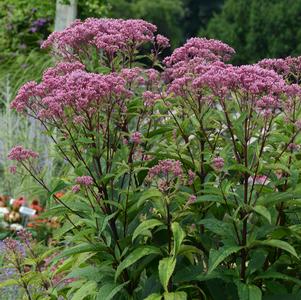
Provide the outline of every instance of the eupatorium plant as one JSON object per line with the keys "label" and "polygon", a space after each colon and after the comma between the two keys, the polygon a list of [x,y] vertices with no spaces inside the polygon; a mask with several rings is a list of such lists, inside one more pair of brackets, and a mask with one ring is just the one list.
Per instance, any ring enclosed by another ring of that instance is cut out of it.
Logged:
{"label": "eupatorium plant", "polygon": [[[299,217],[300,194],[299,181],[301,116],[298,57],[279,60],[266,60],[254,65],[236,66],[226,63],[235,52],[231,47],[219,41],[202,38],[191,38],[161,63],[162,50],[169,45],[168,39],[155,33],[157,27],[142,20],[87,19],[75,22],[63,32],[54,32],[42,46],[51,49],[58,62],[54,67],[46,70],[40,83],[30,82],[24,85],[11,105],[14,109],[39,121],[70,168],[69,174],[54,186],[47,186],[33,160],[39,159],[36,153],[18,146],[11,151],[9,157],[27,170],[48,192],[53,204],[51,211],[65,222],[60,238],[68,243],[67,249],[62,250],[61,256],[68,259],[62,271],[69,270],[69,278],[78,278],[67,287],[55,290],[58,296],[77,299],[259,299],[281,293],[300,295],[300,276],[301,266],[298,253],[301,249]],[[58,199],[56,192],[63,189],[68,192]]]}

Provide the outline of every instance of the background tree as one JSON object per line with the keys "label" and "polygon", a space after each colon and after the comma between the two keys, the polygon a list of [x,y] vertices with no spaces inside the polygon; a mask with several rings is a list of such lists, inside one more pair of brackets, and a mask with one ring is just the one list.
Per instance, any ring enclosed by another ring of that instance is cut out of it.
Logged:
{"label": "background tree", "polygon": [[300,41],[301,31],[299,24],[301,19],[301,1],[289,0],[273,0],[269,1],[261,0],[227,0],[224,5],[222,11],[214,16],[209,22],[206,30],[200,30],[200,34],[205,36],[222,40],[228,43],[235,48],[238,54],[234,57],[233,62],[237,64],[248,63],[253,63],[265,57],[284,57],[290,55],[298,55],[301,51],[301,45]]}
{"label": "background tree", "polygon": [[188,38],[196,35],[200,28],[204,28],[214,12],[218,12],[221,8],[224,0],[160,0],[156,1],[140,0],[107,0],[108,16],[115,18],[142,18],[157,25],[159,32],[169,37],[172,43],[172,47],[178,46]]}

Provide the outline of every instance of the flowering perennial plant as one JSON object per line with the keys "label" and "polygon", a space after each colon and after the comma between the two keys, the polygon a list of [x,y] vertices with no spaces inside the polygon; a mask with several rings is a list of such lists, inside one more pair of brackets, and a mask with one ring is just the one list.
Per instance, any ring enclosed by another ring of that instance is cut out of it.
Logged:
{"label": "flowering perennial plant", "polygon": [[[61,270],[70,272],[65,279],[76,278],[62,288],[56,287],[55,294],[64,297],[84,295],[90,299],[215,299],[258,299],[276,294],[281,288],[285,293],[299,295],[301,283],[299,254],[301,250],[298,206],[300,197],[301,90],[299,84],[299,58],[264,60],[254,65],[234,66],[227,62],[235,53],[234,49],[219,41],[193,37],[161,62],[162,50],[169,45],[168,39],[155,33],[157,27],[142,20],[87,19],[86,21],[76,21],[64,31],[54,33],[43,43],[43,48],[50,48],[59,60],[57,65],[45,71],[41,82],[29,82],[22,87],[12,104],[12,108],[39,121],[56,146],[58,152],[70,166],[70,172],[54,186],[46,185],[41,173],[26,161],[37,157],[36,153],[18,146],[11,151],[9,158],[20,164],[46,189],[53,204],[51,211],[65,222],[61,240],[69,243],[59,256],[69,259]],[[60,189],[67,192],[61,197],[55,196]]]}

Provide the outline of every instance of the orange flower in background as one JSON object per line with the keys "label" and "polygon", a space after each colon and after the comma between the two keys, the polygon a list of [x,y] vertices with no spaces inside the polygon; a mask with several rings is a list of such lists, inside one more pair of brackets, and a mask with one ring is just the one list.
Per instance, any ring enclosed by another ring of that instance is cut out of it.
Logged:
{"label": "orange flower in background", "polygon": [[41,212],[43,211],[43,207],[40,205],[39,201],[35,199],[36,200],[33,200],[30,206],[30,208],[31,208],[37,211],[37,213]]}
{"label": "orange flower in background", "polygon": [[34,228],[35,228],[42,225],[47,223],[49,221],[46,219],[42,219],[37,217],[33,217],[30,223],[27,224],[27,227]]}
{"label": "orange flower in background", "polygon": [[12,205],[13,207],[13,209],[18,209],[23,205],[27,202],[26,201],[25,197],[20,197],[14,201]]}
{"label": "orange flower in background", "polygon": [[63,192],[59,192],[55,193],[55,195],[58,199],[59,198],[63,197],[65,193]]}

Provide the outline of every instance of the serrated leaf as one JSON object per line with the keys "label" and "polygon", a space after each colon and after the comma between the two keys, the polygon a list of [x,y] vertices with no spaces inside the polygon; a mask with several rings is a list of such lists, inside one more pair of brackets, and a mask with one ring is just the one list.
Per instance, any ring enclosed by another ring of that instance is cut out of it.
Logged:
{"label": "serrated leaf", "polygon": [[98,292],[97,295],[97,300],[109,300],[113,299],[114,296],[117,295],[118,292],[122,290],[124,286],[125,286],[130,282],[128,281],[122,284],[118,285],[117,285],[113,283],[109,283],[102,286]]}
{"label": "serrated leaf", "polygon": [[87,297],[95,294],[96,286],[97,286],[95,282],[94,281],[90,281],[86,283],[81,287],[81,288],[76,291],[71,299],[72,300],[81,300],[86,298]]}
{"label": "serrated leaf", "polygon": [[219,220],[215,218],[207,218],[198,222],[198,224],[203,224],[205,227],[207,229],[218,235],[222,236],[229,237],[233,235],[233,231],[231,226],[229,224]]}
{"label": "serrated leaf", "polygon": [[212,195],[208,194],[206,195],[198,196],[195,202],[195,203],[208,202],[215,202],[224,203],[223,197],[220,195]]}
{"label": "serrated leaf", "polygon": [[151,219],[149,220],[143,221],[135,230],[133,234],[132,241],[134,241],[136,237],[140,235],[144,232],[157,226],[164,225],[160,220],[155,219]]}
{"label": "serrated leaf", "polygon": [[295,283],[301,286],[301,280],[298,279],[294,277],[284,274],[274,271],[268,271],[263,274],[255,277],[254,280],[267,279],[277,279],[286,281],[290,281]]}
{"label": "serrated leaf", "polygon": [[262,216],[271,224],[271,215],[268,209],[265,207],[261,205],[255,205],[257,206],[253,207],[253,210],[257,213]]}
{"label": "serrated leaf", "polygon": [[237,282],[237,289],[239,297],[240,300],[262,300],[262,293],[259,287],[258,287],[254,285],[245,284],[240,282]]}
{"label": "serrated leaf", "polygon": [[142,194],[139,199],[137,203],[137,208],[139,208],[145,201],[149,199],[160,198],[162,197],[162,193],[159,190],[155,189],[149,189],[142,193]]}
{"label": "serrated leaf", "polygon": [[143,257],[152,254],[160,254],[160,250],[158,248],[151,246],[143,246],[136,249],[132,252],[121,262],[117,268],[115,275],[115,280],[117,279],[122,272],[124,270],[136,262]]}
{"label": "serrated leaf", "polygon": [[54,260],[56,261],[60,259],[65,257],[74,255],[86,252],[96,252],[106,248],[100,245],[94,245],[86,243],[83,243],[70,248],[68,248],[62,251]]}
{"label": "serrated leaf", "polygon": [[174,241],[173,254],[175,258],[178,253],[180,248],[180,247],[185,237],[185,233],[184,231],[179,224],[180,223],[175,222],[173,223],[172,223],[171,227],[173,234]]}
{"label": "serrated leaf", "polygon": [[227,246],[223,247],[218,250],[212,249],[210,250],[209,261],[209,265],[208,274],[209,274],[222,262],[229,256],[232,254],[237,252],[241,250],[243,248],[240,246]]}
{"label": "serrated leaf", "polygon": [[172,257],[166,257],[168,258],[163,258],[159,263],[159,275],[160,281],[165,291],[169,290],[168,289],[168,283],[174,271],[176,263],[176,259],[175,259]]}
{"label": "serrated leaf", "polygon": [[262,245],[279,248],[290,253],[297,258],[298,258],[298,256],[295,249],[290,244],[286,242],[281,240],[271,239],[272,240],[259,241],[255,241],[251,244],[258,245]]}

